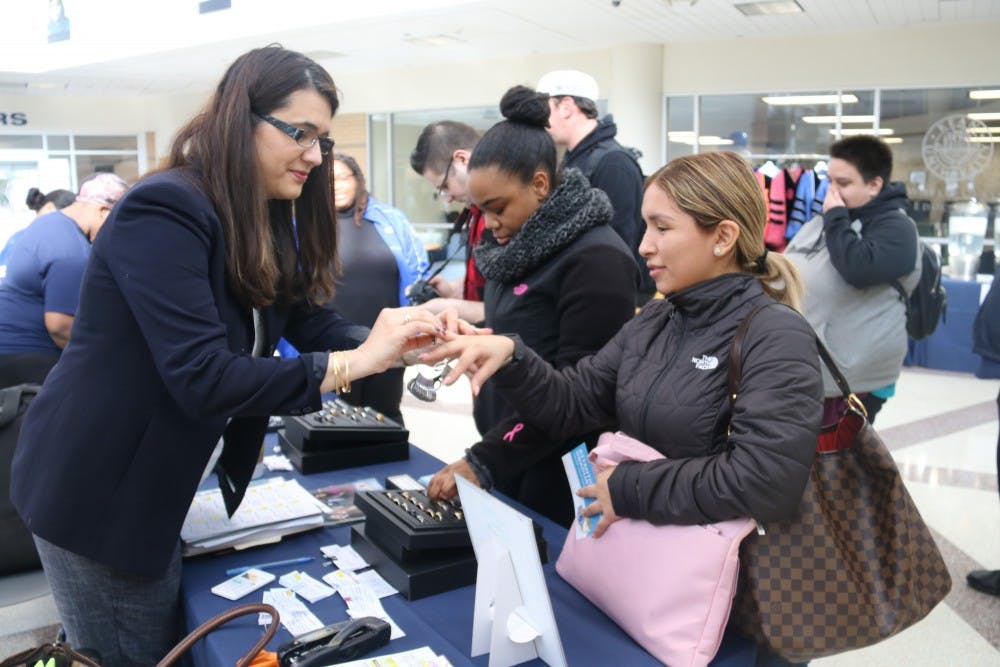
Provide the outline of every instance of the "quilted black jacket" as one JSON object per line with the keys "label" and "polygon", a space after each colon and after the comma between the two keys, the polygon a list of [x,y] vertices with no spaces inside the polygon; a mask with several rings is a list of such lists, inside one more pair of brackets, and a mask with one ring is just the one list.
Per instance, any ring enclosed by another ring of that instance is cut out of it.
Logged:
{"label": "quilted black jacket", "polygon": [[621,516],[644,519],[656,524],[694,524],[748,516],[764,522],[790,516],[798,506],[814,454],[821,415],[822,386],[814,334],[802,316],[778,304],[762,310],[754,318],[743,344],[743,375],[734,407],[726,395],[726,376],[730,346],[740,321],[758,304],[769,300],[754,277],[746,274],[727,274],[690,288],[661,301],[648,303],[603,349],[570,368],[556,371],[518,341],[512,362],[495,376],[496,383],[520,414],[555,441],[612,424],[625,433],[661,451],[668,459],[649,463],[630,462],[619,465],[609,481],[615,512]]}

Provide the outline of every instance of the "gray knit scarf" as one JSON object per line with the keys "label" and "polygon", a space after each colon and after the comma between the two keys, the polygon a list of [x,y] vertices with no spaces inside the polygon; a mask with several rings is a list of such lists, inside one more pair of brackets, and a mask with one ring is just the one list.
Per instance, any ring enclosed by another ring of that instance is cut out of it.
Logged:
{"label": "gray knit scarf", "polygon": [[565,248],[591,228],[611,223],[613,210],[607,195],[601,190],[591,187],[585,176],[578,169],[567,169],[561,176],[561,181],[554,191],[529,218],[507,244],[501,246],[491,237],[477,245],[473,250],[478,269],[488,279],[503,283],[509,283],[520,280]]}

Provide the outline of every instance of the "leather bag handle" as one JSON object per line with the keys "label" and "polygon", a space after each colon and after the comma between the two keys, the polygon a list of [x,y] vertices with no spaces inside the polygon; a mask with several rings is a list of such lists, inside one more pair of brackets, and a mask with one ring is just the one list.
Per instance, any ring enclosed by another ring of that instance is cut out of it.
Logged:
{"label": "leather bag handle", "polygon": [[198,641],[214,630],[234,619],[248,614],[267,613],[271,615],[271,622],[266,628],[265,632],[253,646],[248,653],[237,662],[237,667],[246,667],[269,642],[276,632],[279,625],[280,617],[278,611],[271,605],[263,603],[248,603],[231,608],[214,616],[203,623],[190,633],[180,642],[158,663],[156,667],[167,667],[172,665]]}
{"label": "leather bag handle", "polygon": [[[754,308],[740,323],[732,342],[728,365],[727,386],[730,400],[735,401],[739,384],[742,377],[742,345],[751,321],[757,313],[772,305],[787,306],[779,303],[765,303]],[[818,336],[814,332],[814,337],[820,357],[836,383],[847,403],[856,408],[860,406],[860,401],[851,390],[847,381],[837,366],[829,352]],[[860,411],[865,412],[862,406]]]}

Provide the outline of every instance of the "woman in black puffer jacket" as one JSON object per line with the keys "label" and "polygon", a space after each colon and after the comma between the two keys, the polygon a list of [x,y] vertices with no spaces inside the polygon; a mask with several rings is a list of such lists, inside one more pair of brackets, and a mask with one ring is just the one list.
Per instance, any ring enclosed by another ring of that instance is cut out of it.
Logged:
{"label": "woman in black puffer jacket", "polygon": [[[586,513],[603,513],[597,535],[620,517],[644,519],[656,524],[696,524],[749,516],[764,522],[790,516],[798,506],[814,454],[821,415],[822,387],[814,332],[797,312],[778,303],[797,306],[801,289],[796,271],[784,257],[764,250],[765,205],[749,165],[733,152],[717,152],[679,157],[648,179],[642,209],[647,228],[639,249],[664,300],[651,302],[597,353],[557,372],[513,336],[459,336],[425,355],[426,360],[460,357],[446,383],[472,368],[474,391],[500,367],[492,381],[529,425],[557,441],[610,424],[662,452],[668,458],[648,463],[628,462],[598,475],[596,499]],[[754,316],[743,344],[743,372],[735,407],[725,391],[729,351],[737,326],[749,312],[762,303],[774,303]],[[510,438],[509,446],[516,448],[525,429]],[[503,459],[483,463],[502,470]]]}
{"label": "woman in black puffer jacket", "polygon": [[[814,332],[797,311],[779,304],[798,306],[801,290],[797,272],[784,256],[766,253],[762,240],[767,209],[749,166],[734,152],[716,152],[678,157],[647,180],[642,209],[647,228],[639,249],[664,300],[651,302],[598,352],[558,371],[513,336],[457,336],[424,355],[424,361],[460,357],[445,383],[469,370],[474,393],[493,372],[492,383],[526,421],[522,430],[509,432],[508,447],[498,456],[486,448],[475,453],[485,469],[502,473],[517,453],[526,458],[545,456],[544,442],[560,442],[576,434],[612,426],[660,451],[667,458],[650,462],[626,462],[598,473],[596,484],[586,488],[595,499],[583,514],[603,514],[593,534],[598,537],[620,518],[644,519],[654,524],[699,524],[750,516],[763,523],[791,516],[797,510],[814,455],[822,410],[822,383]],[[755,313],[742,344],[742,375],[734,403],[726,390],[731,343],[741,321],[761,304],[772,304]],[[764,649],[757,664],[790,665]],[[443,490],[432,480],[428,490],[432,497]]]}

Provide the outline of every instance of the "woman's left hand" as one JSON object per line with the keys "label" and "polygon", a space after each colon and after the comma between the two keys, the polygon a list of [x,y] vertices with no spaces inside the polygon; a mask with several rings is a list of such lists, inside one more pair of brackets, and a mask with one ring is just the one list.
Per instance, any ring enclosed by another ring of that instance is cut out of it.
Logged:
{"label": "woman's left hand", "polygon": [[595,527],[592,537],[597,538],[601,537],[611,524],[623,518],[615,514],[611,498],[608,479],[615,470],[615,465],[599,471],[596,477],[596,483],[583,487],[577,492],[577,496],[594,498],[594,502],[586,506],[581,513],[585,516],[592,516],[596,514],[602,514],[601,518]]}

